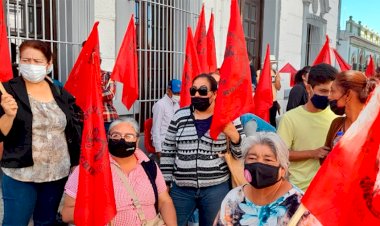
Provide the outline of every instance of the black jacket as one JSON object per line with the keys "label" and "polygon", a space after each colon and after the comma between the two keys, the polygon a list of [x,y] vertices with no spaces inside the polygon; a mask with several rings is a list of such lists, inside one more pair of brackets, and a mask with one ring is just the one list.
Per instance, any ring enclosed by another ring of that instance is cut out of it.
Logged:
{"label": "black jacket", "polygon": [[[7,168],[21,168],[31,166],[33,165],[32,152],[32,117],[33,117],[25,84],[24,79],[20,76],[13,79],[8,82],[3,84],[8,93],[14,97],[17,103],[18,107],[17,113],[10,131],[6,137],[0,130],[0,141],[4,141],[4,149],[1,162],[1,166]],[[66,116],[67,121],[67,125],[65,129],[65,133],[69,151],[71,166],[78,165],[80,152],[82,126],[77,116],[79,109],[75,104],[75,98],[63,89],[62,90],[46,79],[49,84],[51,90],[54,98],[57,104]],[[4,113],[4,109],[0,106],[0,118]]]}
{"label": "black jacket", "polygon": [[308,96],[305,85],[304,85],[302,81],[301,83],[294,84],[296,85],[290,90],[286,111],[288,111],[297,107],[301,105],[305,105],[308,100]]}

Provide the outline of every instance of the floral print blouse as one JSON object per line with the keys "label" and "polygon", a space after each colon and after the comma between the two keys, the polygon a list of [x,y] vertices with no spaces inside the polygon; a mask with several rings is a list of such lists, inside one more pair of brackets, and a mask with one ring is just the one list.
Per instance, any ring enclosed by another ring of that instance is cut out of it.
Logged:
{"label": "floral print blouse", "polygon": [[220,212],[218,216],[216,225],[233,226],[245,225],[256,226],[283,226],[287,225],[289,221],[300,205],[303,192],[294,186],[285,194],[270,204],[263,206],[256,205],[245,196],[243,189],[244,185],[231,190],[224,199],[221,206]]}

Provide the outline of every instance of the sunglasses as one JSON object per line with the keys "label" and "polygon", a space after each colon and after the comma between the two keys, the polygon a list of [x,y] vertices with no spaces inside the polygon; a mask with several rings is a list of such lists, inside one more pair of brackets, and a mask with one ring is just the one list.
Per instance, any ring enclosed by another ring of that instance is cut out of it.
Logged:
{"label": "sunglasses", "polygon": [[209,91],[207,87],[208,86],[201,86],[201,87],[197,89],[197,88],[193,86],[193,87],[190,88],[190,94],[191,96],[195,96],[196,92],[198,92],[200,96],[207,96],[207,95]]}

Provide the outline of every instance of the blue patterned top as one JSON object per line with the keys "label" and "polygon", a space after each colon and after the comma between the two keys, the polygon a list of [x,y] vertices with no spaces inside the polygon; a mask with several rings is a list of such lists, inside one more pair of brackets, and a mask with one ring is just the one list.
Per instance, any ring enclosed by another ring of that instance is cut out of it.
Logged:
{"label": "blue patterned top", "polygon": [[245,196],[243,190],[243,186],[238,187],[230,191],[224,199],[221,206],[217,225],[232,225],[237,226],[241,225],[260,226],[285,226],[291,218],[300,205],[303,192],[293,185],[293,187],[285,194],[270,204],[263,206],[256,205]]}

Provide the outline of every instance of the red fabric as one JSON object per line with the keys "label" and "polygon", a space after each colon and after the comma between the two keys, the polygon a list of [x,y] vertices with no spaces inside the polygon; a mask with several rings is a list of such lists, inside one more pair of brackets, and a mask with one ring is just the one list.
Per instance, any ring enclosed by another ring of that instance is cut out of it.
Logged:
{"label": "red fabric", "polygon": [[79,181],[74,213],[74,221],[77,226],[86,225],[103,226],[112,220],[116,214],[116,210],[113,185],[112,180],[106,135],[102,113],[103,111],[101,89],[99,47],[98,30],[97,31],[98,22],[96,22],[71,72],[65,87],[70,93],[76,97],[77,104],[80,106],[84,113],[84,125],[82,138],[80,164]]}
{"label": "red fabric", "polygon": [[[378,104],[380,100],[380,87],[378,86],[375,90],[370,100],[360,114],[358,118],[350,127],[328,156],[311,183],[302,200],[302,202],[309,211],[325,226],[345,226],[368,225],[380,225],[379,184],[380,183],[379,166],[377,155],[379,151],[380,139],[379,132],[380,134],[380,105]],[[378,174],[378,181],[375,181]],[[374,186],[376,182],[378,186]]]}
{"label": "red fabric", "polygon": [[6,22],[4,13],[3,8],[3,4],[2,0],[0,0],[0,54],[1,58],[0,75],[0,82],[5,82],[13,78],[13,75],[11,62],[9,49],[9,45],[7,37]]}
{"label": "red fabric", "polygon": [[259,81],[258,81],[254,97],[255,108],[254,109],[254,114],[266,121],[270,122],[269,110],[272,106],[273,104],[272,81],[271,71],[270,56],[270,48],[269,44],[267,45],[266,56],[264,62],[263,68],[261,71]]}
{"label": "red fabric", "polygon": [[326,39],[325,43],[320,52],[316,58],[313,64],[314,65],[320,64],[322,63],[331,64],[331,58],[329,42],[329,38],[326,34]]}
{"label": "red fabric", "polygon": [[373,59],[372,55],[370,55],[370,59],[366,69],[365,73],[367,76],[368,77],[374,76],[376,73],[375,65]]}
{"label": "red fabric", "polygon": [[208,58],[209,72],[215,72],[217,69],[216,46],[215,48],[214,26],[214,15],[212,12],[211,14],[208,31],[207,34],[207,54]]}
{"label": "red fabric", "polygon": [[240,13],[237,0],[232,0],[231,5],[231,15],[229,24],[224,61],[220,70],[220,80],[216,100],[215,107],[210,130],[210,135],[214,140],[222,132],[226,124],[234,120],[241,115],[248,112],[253,101],[252,96],[251,76],[245,38],[242,26]]}
{"label": "red fabric", "polygon": [[200,65],[201,73],[208,73],[209,71],[208,61],[207,48],[208,48],[207,43],[207,37],[205,21],[204,5],[203,4],[202,8],[198,21],[194,38],[196,48]]}
{"label": "red fabric", "polygon": [[148,153],[154,153],[156,152],[154,146],[152,144],[151,131],[153,123],[153,119],[151,118],[149,118],[145,120],[144,125],[144,144],[145,148]]}
{"label": "red fabric", "polygon": [[190,91],[189,91],[192,85],[192,81],[194,77],[200,74],[200,67],[192,34],[192,31],[190,27],[188,27],[187,34],[186,48],[185,59],[182,76],[182,81],[180,95],[180,108],[185,107],[191,105]]}
{"label": "red fabric", "polygon": [[295,75],[297,72],[297,70],[289,63],[287,63],[283,68],[278,71],[281,73],[290,73],[290,85],[292,88],[295,84]]}
{"label": "red fabric", "polygon": [[346,62],[345,61],[342,56],[338,53],[336,49],[333,49],[333,51],[335,55],[335,57],[340,67],[341,71],[346,71],[351,69],[351,66]]}
{"label": "red fabric", "polygon": [[123,83],[123,87],[122,102],[129,110],[133,104],[138,98],[138,78],[137,55],[136,32],[133,16],[132,15],[120,49],[112,72],[111,77],[114,80]]}

